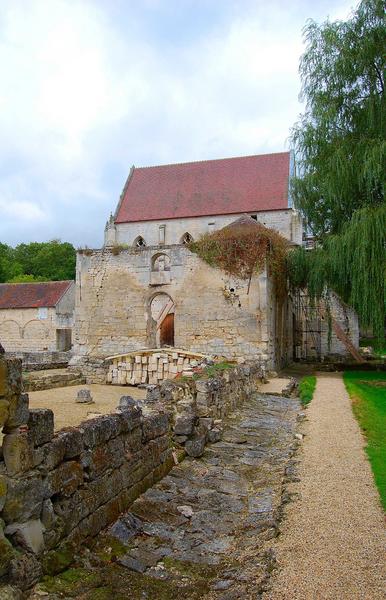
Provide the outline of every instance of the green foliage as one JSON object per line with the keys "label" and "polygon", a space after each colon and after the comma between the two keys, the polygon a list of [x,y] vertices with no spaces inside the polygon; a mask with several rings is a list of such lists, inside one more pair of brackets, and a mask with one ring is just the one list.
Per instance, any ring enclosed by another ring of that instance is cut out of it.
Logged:
{"label": "green foliage", "polygon": [[316,385],[316,376],[304,376],[300,382],[299,387],[299,395],[302,406],[307,406],[312,400]]}
{"label": "green foliage", "polygon": [[386,356],[386,338],[381,339],[367,338],[362,338],[360,341],[360,346],[363,347],[372,347],[375,356],[380,357],[380,358]]}
{"label": "green foliage", "polygon": [[296,204],[301,210],[314,234],[322,240],[329,233],[335,234],[340,232],[345,224],[359,208],[374,207],[384,202],[385,187],[386,113],[384,86],[385,53],[384,48],[385,21],[383,0],[362,0],[352,18],[345,22],[326,22],[320,25],[310,20],[305,28],[304,34],[307,47],[300,64],[300,72],[302,80],[302,98],[306,103],[306,110],[292,130],[292,142],[296,152],[298,175],[292,182],[292,193]]}
{"label": "green foliage", "polygon": [[75,277],[76,252],[71,243],[56,240],[49,241],[51,242],[20,244],[14,248],[0,242],[0,282],[52,281],[74,279]]}
{"label": "green foliage", "polygon": [[290,282],[293,288],[308,288],[311,298],[320,298],[326,286],[336,292],[342,299],[356,310],[363,326],[370,327],[378,338],[382,338],[385,319],[386,287],[385,283],[386,265],[385,257],[386,241],[386,204],[374,209],[366,208],[355,212],[351,220],[345,223],[339,235],[329,236],[321,247],[308,251],[298,247],[288,254],[288,269]]}
{"label": "green foliage", "polygon": [[197,254],[203,260],[213,267],[222,269],[227,273],[241,279],[250,279],[254,273],[261,273],[266,267],[274,279],[276,286],[276,291],[278,295],[284,294],[286,290],[286,256],[288,248],[288,242],[277,231],[267,228],[247,216],[243,222],[239,221],[212,233],[203,235],[196,241],[189,243],[189,249]]}
{"label": "green foliage", "polygon": [[368,456],[373,472],[376,485],[380,494],[382,505],[386,511],[386,438],[385,434],[386,428],[386,373],[379,372],[348,371],[344,373],[344,380],[347,390],[351,397],[353,402],[353,411],[367,440],[366,452]]}

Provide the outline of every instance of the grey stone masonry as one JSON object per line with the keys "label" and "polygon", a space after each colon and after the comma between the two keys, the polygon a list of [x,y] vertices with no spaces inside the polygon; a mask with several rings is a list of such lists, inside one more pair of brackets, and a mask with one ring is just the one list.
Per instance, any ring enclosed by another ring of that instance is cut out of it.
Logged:
{"label": "grey stone masonry", "polygon": [[131,505],[136,498],[164,476],[185,453],[195,457],[200,456],[207,442],[218,440],[221,435],[221,419],[251,394],[262,374],[259,364],[242,365],[229,369],[215,378],[175,382],[167,380],[160,385],[149,386],[148,399],[142,407],[125,396],[115,413],[88,420],[77,426],[54,433],[54,415],[49,409],[28,409],[28,394],[22,393],[21,360],[0,358],[0,430],[4,433],[0,458],[0,583],[10,583],[24,590],[32,586],[52,557],[69,546],[79,547],[83,540],[97,535]]}

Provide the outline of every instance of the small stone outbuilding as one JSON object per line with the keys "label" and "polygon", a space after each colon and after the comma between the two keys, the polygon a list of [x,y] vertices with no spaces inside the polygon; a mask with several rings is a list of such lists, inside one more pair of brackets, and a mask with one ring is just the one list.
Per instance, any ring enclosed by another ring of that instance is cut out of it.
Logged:
{"label": "small stone outbuilding", "polygon": [[74,322],[75,287],[74,281],[55,281],[40,283],[8,283],[0,284],[0,341],[6,351],[11,352],[64,351],[70,350],[72,343],[72,330]]}

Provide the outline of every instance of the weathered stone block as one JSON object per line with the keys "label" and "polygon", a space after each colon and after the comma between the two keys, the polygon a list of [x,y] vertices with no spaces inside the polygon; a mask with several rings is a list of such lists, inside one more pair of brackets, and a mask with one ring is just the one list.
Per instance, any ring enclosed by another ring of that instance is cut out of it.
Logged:
{"label": "weathered stone block", "polygon": [[4,436],[3,443],[3,453],[4,461],[8,474],[12,476],[27,471],[33,467],[33,454],[31,445],[29,442],[27,434],[12,433]]}
{"label": "weathered stone block", "polygon": [[63,461],[66,454],[68,444],[65,435],[58,435],[52,439],[52,441],[46,444],[41,447],[44,453],[43,463],[41,467],[42,470],[48,472],[55,468],[59,464]]}
{"label": "weathered stone block", "polygon": [[208,439],[210,443],[214,443],[219,442],[222,438],[222,429],[218,427],[214,427],[213,429],[209,430],[208,435]]}
{"label": "weathered stone block", "polygon": [[143,432],[143,441],[145,442],[165,434],[169,431],[169,419],[167,414],[158,414],[144,417],[142,428]]}
{"label": "weathered stone block", "polygon": [[177,416],[174,428],[174,433],[179,436],[190,435],[193,433],[193,429],[197,418],[193,415],[181,415]]}
{"label": "weathered stone block", "polygon": [[30,520],[24,523],[13,523],[7,526],[5,530],[5,534],[11,537],[15,545],[16,545],[33,552],[35,554],[40,554],[44,549],[44,542],[43,535],[44,527],[39,519],[33,519],[35,520]]}
{"label": "weathered stone block", "polygon": [[203,455],[205,449],[206,437],[205,435],[201,435],[201,436],[193,438],[194,439],[188,440],[185,444],[185,449],[188,455],[197,458]]}
{"label": "weathered stone block", "polygon": [[8,412],[9,412],[7,421],[5,424],[5,431],[10,431],[20,426],[28,423],[29,417],[29,399],[28,394],[24,394],[11,393],[7,398],[9,402]]}
{"label": "weathered stone block", "polygon": [[121,428],[121,432],[129,432],[135,429],[140,426],[142,417],[142,409],[138,406],[133,409],[121,411],[118,416],[119,416]]}
{"label": "weathered stone block", "polygon": [[69,461],[62,464],[48,475],[45,481],[44,492],[46,498],[59,493],[63,496],[69,496],[83,483],[83,469],[79,462],[73,461]]}
{"label": "weathered stone block", "polygon": [[81,431],[75,428],[74,429],[70,429],[64,432],[61,432],[58,436],[65,445],[64,459],[68,459],[76,457],[80,455],[83,449],[83,439]]}
{"label": "weathered stone block", "polygon": [[52,502],[49,498],[43,501],[41,516],[41,520],[45,530],[51,530],[54,525],[56,517],[54,511]]}
{"label": "weathered stone block", "polygon": [[28,429],[29,427],[29,436],[32,442],[36,447],[49,442],[51,441],[54,435],[54,414],[52,410],[48,409],[31,409],[29,412]]}
{"label": "weathered stone block", "polygon": [[15,585],[23,590],[28,590],[42,577],[42,569],[40,563],[34,554],[29,553],[27,554],[23,554],[16,557],[10,562],[9,577],[10,583]]}
{"label": "weathered stone block", "polygon": [[43,484],[41,478],[35,473],[30,477],[15,479],[8,478],[7,482],[8,486],[6,500],[3,510],[2,517],[7,524],[14,522],[23,522],[31,518],[40,516],[43,499]]}
{"label": "weathered stone block", "polygon": [[82,423],[80,430],[81,431],[84,445],[89,448],[93,448],[108,441],[111,438],[116,436],[121,431],[126,429],[125,421],[130,418],[131,413],[137,413],[138,409],[131,411],[124,411],[119,414],[102,416]]}

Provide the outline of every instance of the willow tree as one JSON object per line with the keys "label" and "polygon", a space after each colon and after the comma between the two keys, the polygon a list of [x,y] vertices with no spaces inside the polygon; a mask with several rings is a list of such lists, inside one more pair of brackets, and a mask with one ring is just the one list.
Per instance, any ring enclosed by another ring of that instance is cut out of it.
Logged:
{"label": "willow tree", "polygon": [[317,295],[328,284],[342,295],[358,312],[364,325],[370,325],[380,334],[384,322],[385,308],[385,240],[381,225],[385,225],[386,121],[384,78],[385,66],[385,20],[383,0],[363,0],[349,20],[318,24],[312,21],[307,24],[304,31],[306,50],[301,59],[300,70],[302,84],[301,97],[305,102],[305,111],[293,129],[291,138],[296,157],[297,173],[292,182],[292,192],[295,203],[302,213],[308,227],[319,243],[319,249],[313,253],[294,252],[291,259],[293,281],[300,280],[299,273],[303,268],[303,283]]}

